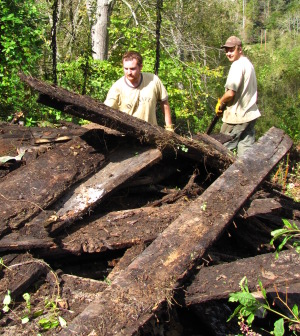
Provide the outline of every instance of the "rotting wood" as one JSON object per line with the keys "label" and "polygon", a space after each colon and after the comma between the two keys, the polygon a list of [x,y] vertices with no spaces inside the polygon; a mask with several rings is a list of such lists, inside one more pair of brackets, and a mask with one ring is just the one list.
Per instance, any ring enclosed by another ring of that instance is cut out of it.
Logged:
{"label": "rotting wood", "polygon": [[148,207],[119,211],[110,212],[105,215],[93,215],[75,223],[73,226],[67,228],[60,234],[56,235],[54,243],[53,238],[49,237],[49,232],[42,224],[54,213],[50,211],[43,212],[37,216],[30,222],[15,232],[4,236],[0,241],[0,251],[11,251],[32,249],[40,249],[39,253],[45,257],[49,257],[55,253],[62,254],[70,253],[78,255],[85,253],[98,253],[110,250],[118,250],[131,247],[137,244],[152,242],[179,214],[189,204],[188,200],[174,204],[167,204],[160,207]]}
{"label": "rotting wood", "polygon": [[[195,314],[199,322],[204,325],[210,330],[212,335],[216,336],[231,335],[236,335],[240,332],[237,317],[228,322],[228,318],[233,314],[232,304],[228,304],[228,294],[226,297],[202,301],[198,304],[197,303],[189,305],[187,308],[191,314]],[[266,289],[266,293],[269,303],[273,309],[288,316],[290,312],[286,306],[282,302],[288,303],[287,304],[291,309],[294,305],[299,303],[299,292],[300,288],[299,275],[298,273],[298,280],[293,277],[293,279],[285,281],[279,281],[278,285],[276,284],[277,280],[274,280],[273,286],[268,286]],[[258,301],[265,302],[257,281],[255,286],[255,278],[250,280],[254,280],[251,284],[253,289],[252,294]],[[289,274],[294,274],[289,269],[289,265],[280,265],[281,269],[284,273],[287,269]],[[229,284],[225,278],[219,280],[227,283],[228,288],[232,285],[231,278],[232,280],[231,274],[226,273],[230,276]],[[234,266],[229,264],[229,269],[234,272],[234,276],[237,273]],[[215,278],[216,274],[211,274],[213,278],[212,284],[216,284]],[[234,284],[231,292],[232,294],[234,290],[239,291]],[[245,259],[244,264],[247,270],[251,265],[248,266]],[[291,269],[296,264],[292,263],[290,267]],[[295,266],[299,267],[299,259]],[[268,275],[272,277],[272,272]],[[209,278],[205,278],[206,283]],[[216,291],[219,291],[219,286]],[[280,297],[282,301],[277,298]],[[242,273],[239,274],[243,277]],[[257,275],[260,272],[259,269]]]}
{"label": "rotting wood", "polygon": [[141,148],[137,149],[131,146],[118,149],[109,155],[109,162],[104,168],[79,185],[72,188],[66,192],[56,204],[54,204],[52,209],[56,214],[57,219],[50,223],[48,228],[51,233],[55,232],[70,224],[90,211],[108,196],[112,192],[114,192],[124,183],[147,168],[161,160],[162,156],[158,149]]}
{"label": "rotting wood", "polygon": [[182,137],[172,132],[165,131],[162,127],[156,126],[113,109],[87,96],[83,96],[46,83],[33,77],[27,76],[21,72],[20,79],[39,93],[38,102],[57,109],[69,114],[79,117],[124,133],[129,136],[136,138],[145,143],[154,144],[163,151],[167,150],[171,150],[180,156],[185,156],[197,161],[203,162],[213,170],[220,173],[230,165],[233,161],[233,156],[229,151],[216,140],[205,134],[199,135],[196,141]]}
{"label": "rotting wood", "polygon": [[108,283],[101,281],[81,277],[68,274],[61,274],[63,275],[58,275],[61,282],[61,294],[63,298],[66,297],[68,298],[68,304],[73,310],[75,305],[80,305],[80,311],[85,307],[97,297],[101,295],[101,292],[105,290],[108,286]]}
{"label": "rotting wood", "polygon": [[227,299],[230,293],[236,292],[240,290],[239,284],[243,277],[247,277],[248,283],[248,287],[251,292],[256,292],[259,288],[258,280],[260,280],[266,289],[274,289],[274,286],[287,285],[296,282],[300,282],[300,272],[294,272],[300,269],[300,255],[294,251],[285,251],[280,253],[277,260],[274,253],[270,253],[249,258],[238,260],[230,263],[222,264],[216,266],[206,267],[202,268],[186,291],[185,300],[185,305],[189,307],[193,305],[197,305],[214,300]]}
{"label": "rotting wood", "polygon": [[58,128],[42,127],[27,127],[0,122],[0,160],[1,162],[1,157],[10,156],[14,157],[21,153],[24,153],[22,160],[28,162],[55,145],[70,140],[76,136],[80,136],[87,132],[85,128],[69,123],[67,127],[62,125]]}
{"label": "rotting wood", "polygon": [[19,125],[13,125],[1,122],[0,123],[0,139],[9,139],[26,143],[30,143],[32,144],[41,142],[42,139],[50,141],[60,140],[58,139],[65,136],[73,137],[76,136],[80,136],[85,133],[86,133],[87,129],[77,125],[69,123],[65,127],[63,124],[58,127],[38,127],[34,126],[32,127],[27,127]]}
{"label": "rotting wood", "polygon": [[97,219],[93,215],[89,220],[85,219],[82,224],[78,223],[74,228],[72,227],[66,229],[66,233],[57,237],[56,241],[60,242],[61,248],[65,251],[76,254],[80,254],[84,252],[92,253],[127,248],[137,244],[145,243],[153,241],[174,219],[178,217],[181,211],[187,206],[184,202],[180,204],[175,204],[165,205],[159,208],[148,207],[128,210],[111,212],[104,216]]}
{"label": "rotting wood", "polygon": [[271,214],[280,215],[284,218],[286,217],[291,218],[296,217],[299,212],[300,208],[300,204],[295,202],[290,202],[286,200],[273,198],[266,198],[262,199],[256,199],[251,202],[251,206],[247,209],[246,216],[249,217],[254,217],[252,216]]}
{"label": "rotting wood", "polygon": [[41,248],[46,249],[57,246],[56,245],[51,238],[46,238],[42,239],[29,236],[24,236],[18,233],[19,232],[14,232],[12,233],[7,235],[3,237],[0,241],[0,252],[7,251],[14,251],[21,250],[25,251],[33,249]]}
{"label": "rotting wood", "polygon": [[56,246],[53,240],[49,235],[48,231],[43,224],[49,220],[50,217],[54,215],[53,211],[45,210],[41,212],[31,220],[25,223],[24,226],[20,227],[13,231],[9,234],[7,234],[0,239],[0,251],[24,251],[28,250],[41,248],[42,249],[48,249]]}
{"label": "rotting wood", "polygon": [[23,166],[9,174],[0,181],[0,197],[1,201],[0,206],[1,219],[0,224],[0,235],[15,229],[47,207],[60,197],[71,185],[100,169],[105,163],[105,156],[86,143],[82,138],[76,138],[68,142],[63,144],[39,157],[27,165]]}
{"label": "rotting wood", "polygon": [[191,193],[194,188],[196,190],[193,192],[199,195],[204,191],[203,188],[197,187],[194,186],[194,182],[196,177],[197,177],[199,173],[196,169],[190,179],[186,186],[181,190],[176,190],[176,191],[172,193],[167,195],[160,200],[155,201],[150,204],[152,206],[157,206],[161,205],[165,203],[172,203],[176,201],[178,199],[187,195]]}
{"label": "rotting wood", "polygon": [[39,260],[34,258],[29,254],[21,254],[12,258],[8,255],[3,257],[2,256],[3,262],[6,267],[2,269],[3,275],[1,278],[0,287],[0,299],[2,303],[5,294],[6,295],[8,290],[10,290],[12,299],[14,299],[25,292],[41,275],[47,273],[47,264]]}
{"label": "rotting wood", "polygon": [[132,261],[136,258],[143,252],[146,247],[146,244],[142,243],[139,244],[135,245],[126,250],[126,251],[114,267],[112,271],[108,274],[107,278],[110,282],[111,281],[118,276],[118,274],[128,266],[130,265]]}
{"label": "rotting wood", "polygon": [[280,130],[272,127],[257,143],[232,165],[165,230],[157,238],[153,243],[122,272],[114,280],[111,285],[102,294],[100,298],[92,303],[60,333],[60,335],[81,334],[85,335],[92,331],[104,335],[132,335],[137,333],[154,315],[158,316],[164,302],[172,300],[173,293],[191,274],[200,259],[211,245],[221,234],[247,199],[289,149],[292,145],[291,139]]}

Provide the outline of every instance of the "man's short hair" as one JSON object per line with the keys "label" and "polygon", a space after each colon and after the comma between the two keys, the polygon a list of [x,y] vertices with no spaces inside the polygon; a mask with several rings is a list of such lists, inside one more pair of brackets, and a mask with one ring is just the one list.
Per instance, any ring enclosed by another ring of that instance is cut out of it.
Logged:
{"label": "man's short hair", "polygon": [[125,52],[122,58],[122,65],[125,59],[126,60],[131,60],[135,59],[137,60],[137,64],[140,66],[142,66],[143,62],[143,58],[142,58],[141,54],[135,51],[128,51],[126,52]]}

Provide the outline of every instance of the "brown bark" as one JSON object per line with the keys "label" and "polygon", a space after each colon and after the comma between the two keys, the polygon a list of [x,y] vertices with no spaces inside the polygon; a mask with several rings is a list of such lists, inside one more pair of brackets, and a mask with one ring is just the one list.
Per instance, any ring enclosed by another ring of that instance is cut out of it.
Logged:
{"label": "brown bark", "polygon": [[292,141],[280,130],[273,128],[242,157],[238,160],[177,218],[155,241],[118,276],[114,280],[111,286],[105,290],[100,298],[91,304],[59,334],[67,336],[71,333],[86,334],[93,330],[103,335],[132,335],[137,333],[161,308],[166,301],[171,301],[173,291],[182,284],[195,268],[198,261],[215,240],[219,237],[241,207],[271,170],[292,146]]}
{"label": "brown bark", "polygon": [[169,132],[158,126],[152,125],[144,121],[108,107],[101,103],[89,97],[79,95],[58,87],[52,86],[35,78],[20,74],[20,78],[27,84],[34,89],[39,92],[39,102],[67,113],[99,124],[116,130],[138,139],[142,142],[146,143],[153,144],[162,151],[172,151],[175,155],[187,157],[197,161],[203,162],[213,170],[220,173],[230,165],[233,161],[233,157],[229,151],[217,141],[205,134],[199,135],[197,141],[179,136],[175,133]]}
{"label": "brown bark", "polygon": [[1,219],[0,224],[0,235],[13,229],[17,228],[50,205],[56,200],[73,184],[98,170],[105,162],[105,156],[97,151],[80,138],[77,138],[67,143],[63,144],[55,149],[46,153],[30,163],[12,172],[0,181],[0,197],[1,201],[0,206]]}
{"label": "brown bark", "polygon": [[275,253],[260,255],[255,257],[243,259],[225,264],[203,268],[201,270],[187,289],[185,300],[186,306],[198,305],[210,301],[223,299],[227,299],[230,293],[236,292],[240,290],[239,284],[243,277],[247,277],[248,285],[250,292],[256,292],[259,288],[258,280],[260,280],[265,288],[272,291],[275,286],[288,285],[296,282],[300,282],[300,274],[293,271],[300,268],[300,255],[293,251],[285,251],[280,253],[278,259],[275,258]]}

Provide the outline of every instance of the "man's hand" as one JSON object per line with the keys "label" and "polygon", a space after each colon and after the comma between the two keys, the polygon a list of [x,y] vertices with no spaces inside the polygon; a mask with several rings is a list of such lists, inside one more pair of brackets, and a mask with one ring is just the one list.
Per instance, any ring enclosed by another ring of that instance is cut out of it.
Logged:
{"label": "man's hand", "polygon": [[222,102],[221,102],[220,98],[219,98],[215,108],[215,111],[218,117],[221,117],[226,107],[226,104]]}
{"label": "man's hand", "polygon": [[168,125],[165,125],[165,130],[172,132],[174,132],[174,125],[172,124]]}

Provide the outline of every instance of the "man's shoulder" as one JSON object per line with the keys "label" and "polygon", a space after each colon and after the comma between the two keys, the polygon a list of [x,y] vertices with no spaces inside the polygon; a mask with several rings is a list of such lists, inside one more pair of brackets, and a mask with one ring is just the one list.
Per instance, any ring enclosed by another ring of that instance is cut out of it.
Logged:
{"label": "man's shoulder", "polygon": [[144,72],[142,73],[143,75],[144,80],[149,81],[160,81],[159,77],[156,75],[152,73]]}
{"label": "man's shoulder", "polygon": [[236,61],[232,63],[234,64],[231,65],[240,66],[247,66],[251,65],[252,67],[252,64],[250,60],[245,56],[241,57]]}
{"label": "man's shoulder", "polygon": [[253,65],[247,57],[244,56],[235,61],[231,64],[231,71],[235,72],[240,71],[245,72],[243,71],[248,71],[253,68]]}
{"label": "man's shoulder", "polygon": [[117,80],[113,85],[117,86],[121,85],[125,83],[125,76],[123,76]]}

